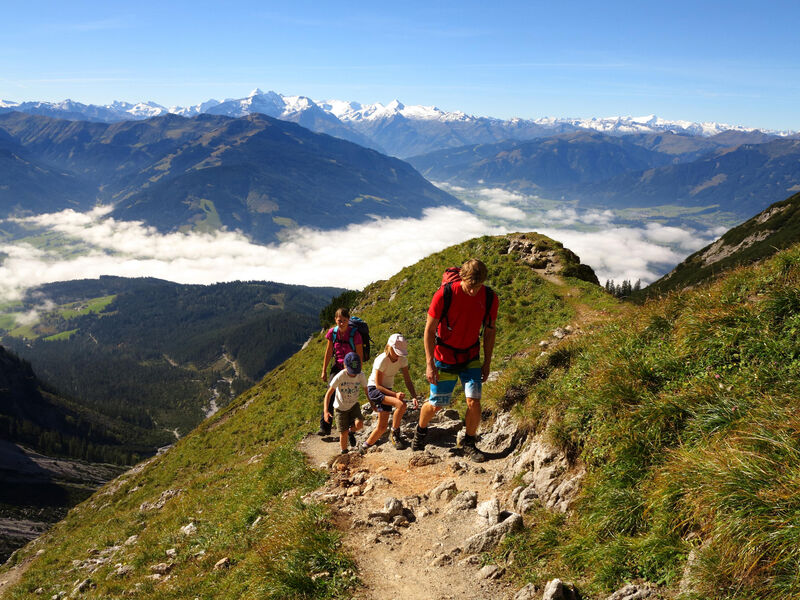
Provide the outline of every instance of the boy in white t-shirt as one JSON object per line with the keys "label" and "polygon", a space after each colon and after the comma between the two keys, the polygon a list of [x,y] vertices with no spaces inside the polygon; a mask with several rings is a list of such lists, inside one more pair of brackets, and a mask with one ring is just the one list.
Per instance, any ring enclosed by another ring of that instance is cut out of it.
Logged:
{"label": "boy in white t-shirt", "polygon": [[345,369],[337,373],[331,381],[323,402],[323,411],[325,420],[330,421],[330,414],[328,404],[330,398],[335,392],[334,412],[337,428],[340,434],[341,454],[348,454],[348,437],[351,446],[355,446],[356,442],[354,433],[363,427],[363,417],[358,399],[360,389],[367,393],[367,380],[361,369],[361,361],[359,355],[354,352],[349,352],[344,359]]}
{"label": "boy in white t-shirt", "polygon": [[362,450],[366,450],[376,443],[387,429],[389,415],[394,407],[394,411],[390,441],[396,449],[401,450],[408,447],[408,443],[403,437],[400,431],[401,420],[406,410],[405,393],[393,391],[394,379],[398,372],[402,372],[407,389],[412,396],[415,408],[417,408],[416,392],[409,373],[407,341],[400,333],[390,335],[384,352],[375,358],[373,365],[373,369],[368,382],[367,392],[370,403],[379,416],[378,424],[367,440],[362,445]]}

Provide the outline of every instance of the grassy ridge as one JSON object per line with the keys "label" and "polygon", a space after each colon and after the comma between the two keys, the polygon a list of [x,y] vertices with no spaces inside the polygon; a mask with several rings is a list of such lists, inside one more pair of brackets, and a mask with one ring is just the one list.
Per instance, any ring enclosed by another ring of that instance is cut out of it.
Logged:
{"label": "grassy ridge", "polygon": [[[568,517],[541,512],[529,515],[529,528],[506,545],[505,552],[514,551],[513,573],[520,579],[542,582],[551,576],[574,577],[591,593],[605,593],[639,577],[676,588],[684,574],[690,552],[697,556],[687,577],[693,591],[684,598],[769,599],[800,598],[800,552],[798,483],[800,479],[800,426],[796,404],[800,394],[800,246],[795,247],[756,267],[740,268],[714,284],[639,307],[629,306],[623,317],[537,361],[516,361],[504,376],[522,382],[524,400],[514,408],[518,416],[587,465],[588,474],[577,510]],[[494,404],[505,401],[494,387]]]}
{"label": "grassy ridge", "polygon": [[[304,505],[298,497],[319,484],[322,474],[306,466],[293,447],[304,433],[316,427],[324,386],[318,379],[325,339],[319,334],[308,345],[165,453],[152,459],[140,472],[127,474],[72,511],[69,516],[46,535],[41,545],[45,550],[9,595],[13,598],[27,598],[41,586],[47,598],[61,590],[70,592],[76,579],[85,577],[85,572],[72,570],[72,562],[123,543],[130,535],[139,535],[138,543],[118,549],[112,560],[91,576],[97,587],[86,596],[96,598],[120,597],[125,590],[136,590],[136,598],[325,598],[343,596],[356,579],[349,558],[343,554],[323,508]],[[426,307],[441,281],[442,270],[475,255],[485,260],[491,273],[489,281],[501,299],[495,369],[508,362],[514,353],[535,343],[546,332],[575,318],[572,303],[615,304],[596,286],[572,279],[569,286],[558,286],[543,280],[507,253],[506,237],[483,237],[446,250],[405,269],[388,280],[369,285],[354,312],[369,322],[378,353],[389,334],[399,330],[410,338],[411,374],[420,392],[425,392],[422,341]],[[167,561],[166,549],[178,551],[169,581],[156,582],[149,579],[151,565]],[[141,510],[142,503],[155,501],[165,490],[183,490],[159,510]],[[117,562],[132,566],[133,572],[121,579],[111,575]],[[199,531],[192,537],[181,536],[179,529],[193,521]],[[228,556],[232,565],[227,569],[213,570],[217,561]],[[17,562],[34,553],[39,546],[30,547],[16,556]],[[322,571],[331,575],[315,579],[311,576]]]}

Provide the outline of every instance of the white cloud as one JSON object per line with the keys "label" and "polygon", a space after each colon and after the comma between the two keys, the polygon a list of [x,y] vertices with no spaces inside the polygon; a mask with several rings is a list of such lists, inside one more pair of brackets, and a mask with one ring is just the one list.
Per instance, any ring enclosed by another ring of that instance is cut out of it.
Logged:
{"label": "white cloud", "polygon": [[486,234],[494,235],[506,232],[506,228],[491,226],[470,213],[452,208],[427,209],[422,219],[376,219],[367,224],[352,225],[342,230],[328,231],[300,228],[294,231],[281,244],[265,246],[253,243],[238,232],[219,232],[214,234],[180,233],[162,234],[140,222],[119,221],[106,217],[103,210],[81,213],[70,210],[23,219],[18,221],[60,232],[83,246],[84,254],[65,259],[55,251],[50,252],[21,243],[6,243],[0,248],[7,255],[0,268],[0,298],[18,299],[27,288],[50,282],[113,275],[129,277],[150,276],[183,283],[209,283],[238,280],[270,280],[288,283],[359,288],[375,280],[386,277],[432,253],[470,238]]}
{"label": "white cloud", "polygon": [[[695,232],[685,232],[686,236],[679,236],[672,230],[677,228],[648,228],[641,229],[622,227],[611,227],[601,231],[583,232],[566,229],[544,229],[542,233],[561,242],[568,248],[580,256],[582,262],[592,266],[601,284],[607,279],[612,279],[618,282],[627,279],[634,282],[639,279],[644,283],[649,283],[657,279],[665,272],[683,260],[690,253],[710,243],[714,239],[714,235]],[[680,251],[663,244],[680,242]]]}
{"label": "white cloud", "polygon": [[490,216],[497,217],[511,221],[521,221],[527,218],[526,212],[516,206],[512,206],[512,203],[524,203],[526,199],[523,195],[498,188],[484,188],[479,191],[479,195],[482,199],[477,202],[477,208],[482,212]]}
{"label": "white cloud", "polygon": [[[96,209],[85,214],[70,210],[23,219],[17,222],[61,233],[63,241],[73,252],[39,248],[20,242],[0,243],[0,299],[19,299],[26,289],[50,282],[113,275],[128,277],[148,276],[184,283],[208,284],[222,281],[245,280],[267,280],[299,284],[359,288],[375,280],[389,277],[404,267],[446,247],[480,235],[495,235],[513,231],[535,229],[561,242],[594,268],[601,282],[607,279],[651,282],[687,256],[717,238],[718,232],[699,232],[653,224],[643,228],[614,227],[611,211],[592,211],[580,213],[571,208],[550,211],[544,222],[513,204],[525,199],[517,194],[488,189],[481,192],[482,201],[504,225],[492,225],[470,212],[453,208],[427,209],[421,219],[396,219],[382,218],[331,232],[299,227],[280,243],[266,246],[253,243],[239,232],[195,233],[162,233],[140,222],[118,221],[107,216],[109,209]],[[588,232],[569,229],[569,224],[594,225],[602,230]]]}

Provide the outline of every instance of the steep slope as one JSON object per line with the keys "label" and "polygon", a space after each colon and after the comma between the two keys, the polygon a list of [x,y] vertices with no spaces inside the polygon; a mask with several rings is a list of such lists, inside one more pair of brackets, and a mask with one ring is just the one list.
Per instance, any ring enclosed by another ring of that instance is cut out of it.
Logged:
{"label": "steep slope", "polygon": [[4,131],[0,130],[0,171],[3,175],[3,181],[0,187],[0,201],[4,213],[46,212],[62,208],[66,205],[78,206],[78,201],[92,194],[92,186],[69,173],[32,158],[25,149]]}
{"label": "steep slope", "polygon": [[105,464],[93,464],[84,461],[114,462],[131,464],[147,453],[147,448],[126,443],[127,436],[115,424],[102,415],[64,398],[37,378],[29,364],[0,347],[0,561],[4,561],[15,550],[39,535],[52,523],[64,517],[70,507],[90,496],[99,486],[120,473],[124,469]]}
{"label": "steep slope", "polygon": [[640,295],[644,297],[662,294],[699,284],[737,266],[746,265],[773,255],[777,252],[800,242],[800,194],[796,194],[787,199],[773,204],[752,218],[727,232],[713,243],[691,255],[665,276],[646,287]]}
{"label": "steep slope", "polygon": [[662,597],[775,600],[800,598],[796,570],[800,545],[795,524],[800,515],[796,491],[800,450],[796,410],[800,389],[797,331],[800,324],[800,246],[796,245],[761,264],[732,271],[710,284],[638,307],[630,306],[621,317],[537,360],[521,359],[507,369],[502,378],[515,393],[502,393],[502,385],[491,389],[496,403],[507,406],[536,433],[550,440],[588,469],[582,493],[573,511],[564,515],[537,508],[528,514],[525,532],[508,542],[497,558],[515,577],[540,585],[553,576],[576,582],[584,596],[601,599],[624,582],[662,583]]}
{"label": "steep slope", "polygon": [[[29,364],[0,346],[0,439],[25,445],[45,454],[98,461],[130,463],[132,459],[139,460],[147,451],[146,447],[125,446],[122,432],[100,414],[67,399],[39,380]],[[138,451],[142,454],[137,457],[134,453]]]}
{"label": "steep slope", "polygon": [[122,219],[143,219],[163,230],[206,223],[212,211],[221,225],[249,233],[259,240],[273,240],[285,226],[306,225],[323,228],[341,226],[343,216],[350,222],[360,222],[372,215],[398,217],[419,216],[424,208],[453,203],[454,199],[427,182],[406,163],[333,137],[313,133],[301,127],[260,115],[228,120],[212,132],[172,153],[142,172],[115,196],[118,207],[114,214]]}
{"label": "steep slope", "polygon": [[[182,598],[188,595],[221,598],[261,597],[270,598],[331,597],[356,583],[351,562],[341,552],[337,535],[320,504],[300,502],[301,495],[321,484],[324,474],[304,466],[294,444],[315,424],[324,387],[317,377],[325,340],[318,335],[302,350],[265,377],[263,381],[177,443],[173,448],[121,477],[71,513],[67,519],[26,550],[16,555],[12,564],[27,564],[27,572],[7,596],[19,599],[41,587],[44,595],[73,590],[75,579],[92,579],[83,585],[87,597],[116,596],[131,590],[140,598]],[[483,237],[438,253],[388,279],[367,286],[356,312],[369,322],[378,347],[391,331],[402,330],[411,340],[411,372],[421,391],[424,359],[421,339],[427,305],[444,268],[475,255],[485,260],[491,273],[490,283],[502,300],[495,368],[508,364],[516,352],[532,345],[546,332],[573,319],[577,302],[600,308],[616,304],[597,286],[574,279],[568,289],[545,280],[524,262],[520,249],[512,251],[509,237]],[[567,271],[583,272],[574,256],[541,236],[529,233],[518,248],[533,247],[561,258]]]}

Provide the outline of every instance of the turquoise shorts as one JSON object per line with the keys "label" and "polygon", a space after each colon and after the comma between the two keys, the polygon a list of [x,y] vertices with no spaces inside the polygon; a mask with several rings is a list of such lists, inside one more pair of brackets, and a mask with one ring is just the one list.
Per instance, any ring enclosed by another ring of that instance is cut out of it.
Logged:
{"label": "turquoise shorts", "polygon": [[464,389],[465,397],[480,400],[482,389],[482,366],[479,358],[463,365],[449,365],[436,360],[435,364],[439,371],[439,382],[430,385],[430,396],[428,400],[436,408],[449,406],[456,383],[460,379]]}

